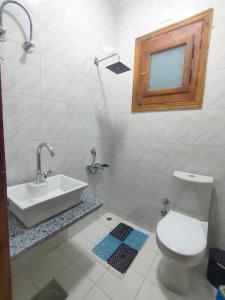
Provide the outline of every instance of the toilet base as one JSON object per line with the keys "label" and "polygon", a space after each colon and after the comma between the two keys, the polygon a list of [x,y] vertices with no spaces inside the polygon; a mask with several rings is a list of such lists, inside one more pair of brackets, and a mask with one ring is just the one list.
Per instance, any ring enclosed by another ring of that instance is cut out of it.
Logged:
{"label": "toilet base", "polygon": [[192,275],[193,268],[186,268],[183,266],[181,266],[173,261],[163,257],[160,262],[159,275],[160,278],[165,287],[175,293],[181,295],[187,295],[190,291],[191,287]]}

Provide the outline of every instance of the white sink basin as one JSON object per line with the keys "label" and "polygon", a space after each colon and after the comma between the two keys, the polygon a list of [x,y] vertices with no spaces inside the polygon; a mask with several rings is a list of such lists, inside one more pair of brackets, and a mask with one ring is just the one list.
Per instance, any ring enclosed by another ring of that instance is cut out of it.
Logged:
{"label": "white sink basin", "polygon": [[74,179],[63,175],[58,175],[47,178],[45,183],[37,185],[33,182],[26,183],[18,185],[8,187],[7,191],[9,203],[9,209],[24,223],[26,227],[30,227],[39,223],[69,208],[79,204],[81,194],[88,185],[87,183],[80,181]]}

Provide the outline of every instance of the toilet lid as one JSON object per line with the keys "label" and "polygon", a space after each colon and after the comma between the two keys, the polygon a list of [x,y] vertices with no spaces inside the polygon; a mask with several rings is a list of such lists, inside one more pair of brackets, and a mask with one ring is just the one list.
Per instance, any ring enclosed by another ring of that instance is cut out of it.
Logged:
{"label": "toilet lid", "polygon": [[202,252],[206,248],[207,238],[202,222],[198,220],[193,218],[174,211],[172,211],[158,223],[157,228],[157,235],[160,241],[169,249],[181,255],[196,255]]}

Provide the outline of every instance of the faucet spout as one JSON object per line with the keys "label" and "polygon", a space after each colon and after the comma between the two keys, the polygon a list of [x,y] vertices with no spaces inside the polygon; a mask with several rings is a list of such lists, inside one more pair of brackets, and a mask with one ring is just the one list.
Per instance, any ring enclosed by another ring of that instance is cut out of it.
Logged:
{"label": "faucet spout", "polygon": [[49,171],[44,173],[42,172],[41,161],[41,154],[42,150],[44,147],[47,148],[51,156],[53,157],[55,156],[55,152],[53,148],[48,144],[44,142],[37,147],[36,155],[37,163],[36,184],[39,184],[45,182],[45,178],[46,178],[45,174],[50,174],[51,172]]}

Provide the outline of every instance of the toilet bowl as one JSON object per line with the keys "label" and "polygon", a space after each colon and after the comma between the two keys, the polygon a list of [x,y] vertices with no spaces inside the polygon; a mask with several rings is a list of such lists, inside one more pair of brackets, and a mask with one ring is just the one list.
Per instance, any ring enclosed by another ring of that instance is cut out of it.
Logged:
{"label": "toilet bowl", "polygon": [[[176,184],[180,186],[179,180],[182,181],[180,187],[175,192],[179,191],[175,198],[178,203],[179,211],[174,210],[170,210],[168,214],[158,223],[156,233],[156,238],[158,246],[162,254],[162,258],[159,267],[159,276],[162,282],[167,288],[175,293],[182,295],[188,294],[191,290],[191,281],[193,277],[194,268],[199,265],[206,253],[208,226],[208,217],[206,208],[204,205],[208,206],[208,213],[209,211],[211,196],[211,189],[207,187],[214,181],[211,177],[198,177],[201,175],[192,174],[191,184],[189,178],[190,174],[176,171],[174,175],[176,178]],[[192,180],[194,175],[196,177],[196,181]],[[203,184],[203,186],[199,188],[199,184]],[[187,181],[185,186],[183,181]],[[200,195],[203,190],[203,196]],[[200,208],[202,204],[203,209]]]}
{"label": "toilet bowl", "polygon": [[164,218],[158,223],[156,236],[159,249],[164,257],[161,263],[160,277],[165,286],[176,293],[184,295],[188,293],[191,284],[192,272],[192,268],[196,267],[201,261],[205,254],[207,243],[207,229],[208,225],[207,222],[202,222],[196,219],[171,210],[165,218]]}

